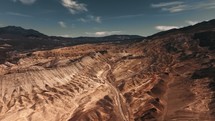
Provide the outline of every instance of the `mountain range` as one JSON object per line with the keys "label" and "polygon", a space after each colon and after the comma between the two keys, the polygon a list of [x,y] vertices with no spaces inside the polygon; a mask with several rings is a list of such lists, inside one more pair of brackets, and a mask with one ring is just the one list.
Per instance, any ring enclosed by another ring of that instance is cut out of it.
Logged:
{"label": "mountain range", "polygon": [[0,44],[8,44],[13,46],[17,50],[22,50],[41,49],[47,49],[59,47],[68,46],[86,43],[91,43],[110,42],[123,42],[121,41],[127,42],[131,40],[139,40],[143,38],[142,36],[134,35],[113,35],[102,37],[85,37],[69,38],[53,36],[48,36],[37,31],[32,29],[25,29],[21,27],[11,26],[6,26],[8,27],[4,27],[0,28]]}

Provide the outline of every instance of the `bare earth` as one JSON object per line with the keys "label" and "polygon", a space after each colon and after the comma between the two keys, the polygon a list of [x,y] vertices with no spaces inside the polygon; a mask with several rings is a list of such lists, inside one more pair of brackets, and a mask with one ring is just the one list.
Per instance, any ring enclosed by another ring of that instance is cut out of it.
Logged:
{"label": "bare earth", "polygon": [[153,38],[149,40],[144,40],[140,42],[125,44],[113,44],[109,43],[97,44],[88,44],[43,51],[37,51],[30,53],[21,52],[10,57],[19,57],[16,63],[8,61],[14,58],[9,58],[7,62],[0,64],[0,120],[3,121],[95,121],[189,121],[215,121],[214,81],[215,65],[215,57],[214,50],[210,50],[206,47],[202,47],[198,45],[198,40],[194,39],[189,35],[180,33],[178,34],[168,35],[161,38]]}

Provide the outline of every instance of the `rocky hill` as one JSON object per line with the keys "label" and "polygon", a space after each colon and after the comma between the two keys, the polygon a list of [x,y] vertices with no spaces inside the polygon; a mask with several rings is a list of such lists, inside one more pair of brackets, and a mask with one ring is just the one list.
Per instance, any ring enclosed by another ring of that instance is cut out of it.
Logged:
{"label": "rocky hill", "polygon": [[[78,45],[46,50],[24,51],[7,53],[4,60],[0,66],[0,121],[36,121],[40,120],[47,121],[127,121],[215,121],[215,65],[215,20],[210,21],[201,23],[194,26],[190,26],[189,29],[184,28],[160,33],[142,40],[126,43],[108,43],[86,44]],[[11,46],[5,44],[0,46],[5,51],[9,50]]]}

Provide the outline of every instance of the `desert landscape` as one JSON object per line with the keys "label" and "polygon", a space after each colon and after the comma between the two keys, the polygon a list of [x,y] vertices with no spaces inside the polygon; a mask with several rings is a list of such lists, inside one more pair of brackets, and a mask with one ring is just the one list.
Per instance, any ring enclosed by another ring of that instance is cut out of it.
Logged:
{"label": "desert landscape", "polygon": [[[72,46],[53,48],[55,49],[42,49],[35,46],[35,51],[30,52],[23,49],[19,50],[7,41],[1,45],[1,53],[6,56],[1,56],[2,63],[0,65],[0,88],[1,92],[0,101],[0,121],[36,121],[40,120],[49,121],[111,121],[115,120],[120,121],[171,121],[175,120],[180,121],[211,121],[215,120],[214,83],[215,85],[215,57],[214,53],[215,45],[215,20],[201,23],[196,25],[174,30],[163,32],[147,37],[133,41],[106,42],[91,44],[83,44]],[[22,31],[29,31],[24,29]]]}
{"label": "desert landscape", "polygon": [[134,1],[116,0],[118,1],[110,0],[106,1],[94,0],[86,1],[80,0],[3,0],[0,3],[0,121],[215,121],[215,18],[214,14],[215,4],[215,0],[180,0],[176,1],[164,0],[157,1],[153,0],[138,0]]}

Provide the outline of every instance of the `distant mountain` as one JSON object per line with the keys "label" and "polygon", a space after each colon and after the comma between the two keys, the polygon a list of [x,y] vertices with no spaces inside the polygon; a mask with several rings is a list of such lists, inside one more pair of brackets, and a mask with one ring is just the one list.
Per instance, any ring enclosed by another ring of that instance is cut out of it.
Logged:
{"label": "distant mountain", "polygon": [[43,38],[41,37],[46,37],[61,39],[70,39],[82,41],[92,41],[92,39],[96,41],[111,41],[126,40],[133,39],[142,38],[142,36],[136,35],[113,35],[102,37],[84,37],[68,38],[52,36],[53,37],[49,36],[48,36],[37,31],[32,29],[25,29],[21,27],[13,26],[6,26],[8,27],[4,27],[0,28],[0,36],[1,38],[5,36],[9,38],[5,38],[8,39],[13,38],[13,36],[26,37],[38,37]]}
{"label": "distant mountain", "polygon": [[31,29],[25,29],[21,27],[11,26],[6,26],[8,27],[4,27],[0,28],[0,36],[2,37],[6,36],[4,37],[9,37],[9,38],[14,36],[25,37],[45,37],[47,36],[35,30]]}
{"label": "distant mountain", "polygon": [[47,48],[58,46],[61,44],[49,39],[49,36],[48,36],[37,31],[32,29],[25,29],[21,27],[11,26],[6,26],[8,27],[4,27],[0,28],[0,46],[4,44],[12,45],[11,46],[12,50],[31,50],[39,48]]}
{"label": "distant mountain", "polygon": [[199,32],[208,31],[206,30],[215,31],[215,19],[213,19],[209,21],[206,21],[193,25],[177,29],[172,29],[167,31],[163,31],[148,37],[148,38],[155,37],[160,37],[164,35],[177,33],[182,32],[180,33],[194,34]]}
{"label": "distant mountain", "polygon": [[143,37],[138,35],[109,35],[111,36],[99,37],[81,37],[73,38],[73,40],[81,42],[95,43],[102,42],[115,42],[119,41],[119,42],[123,41],[125,42],[130,40],[131,41],[138,40],[136,41],[141,40],[145,37]]}
{"label": "distant mountain", "polygon": [[25,29],[21,27],[11,26],[6,26],[8,27],[4,27],[0,28],[0,45],[6,44],[11,45],[14,50],[22,50],[48,49],[66,46],[68,46],[80,44],[92,43],[111,42],[127,42],[139,40],[142,40],[143,37],[136,35],[114,35],[103,37],[86,37],[68,38],[52,36],[48,36],[37,31],[32,29]]}
{"label": "distant mountain", "polygon": [[[102,37],[86,37],[68,38],[53,36],[48,36],[37,31],[32,29],[25,29],[21,27],[11,26],[4,27],[0,28],[0,46],[4,44],[12,45],[11,46],[12,50],[24,51],[35,50],[47,49],[56,48],[75,45],[82,44],[109,42],[121,43],[136,42],[141,41],[145,39],[155,38],[159,38],[163,36],[167,36],[169,35],[181,33],[190,34],[195,34],[194,38],[195,37],[199,39],[203,46],[210,46],[210,47],[211,49],[215,48],[214,46],[211,46],[215,43],[213,39],[214,38],[215,19],[213,20],[207,21],[197,24],[193,26],[190,26],[178,29],[174,29],[167,31],[160,32],[151,36],[147,37],[144,37],[136,35],[113,35]],[[205,31],[206,31],[208,32],[206,33],[201,33]],[[206,37],[210,35],[209,39]],[[208,29],[210,32],[207,31]]]}
{"label": "distant mountain", "polygon": [[151,36],[147,37],[148,39],[155,38],[162,38],[170,35],[183,34],[191,35],[193,39],[195,39],[199,41],[199,46],[204,47],[208,47],[210,51],[211,50],[215,50],[215,19],[209,21],[205,21],[192,26],[188,26],[183,28],[178,29],[174,29],[162,32],[160,32]]}

